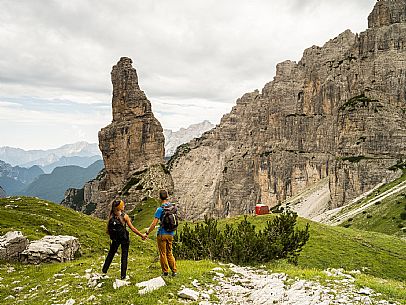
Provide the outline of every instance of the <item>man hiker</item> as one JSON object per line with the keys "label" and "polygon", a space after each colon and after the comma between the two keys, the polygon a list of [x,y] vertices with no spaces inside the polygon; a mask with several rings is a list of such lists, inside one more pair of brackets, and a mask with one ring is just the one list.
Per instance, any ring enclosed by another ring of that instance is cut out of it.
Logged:
{"label": "man hiker", "polygon": [[154,229],[159,220],[160,222],[160,226],[157,233],[157,244],[159,252],[161,268],[162,268],[162,276],[168,276],[170,268],[172,272],[172,276],[176,276],[177,273],[176,262],[172,252],[172,245],[177,224],[176,208],[174,204],[170,203],[168,199],[168,194],[166,190],[161,190],[159,194],[162,205],[157,209],[154,215],[154,219],[146,233],[146,235],[150,234]]}

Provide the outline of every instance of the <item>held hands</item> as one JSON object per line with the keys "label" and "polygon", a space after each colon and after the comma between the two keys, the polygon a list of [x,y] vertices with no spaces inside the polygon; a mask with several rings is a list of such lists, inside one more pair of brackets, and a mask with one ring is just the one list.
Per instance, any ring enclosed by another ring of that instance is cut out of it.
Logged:
{"label": "held hands", "polygon": [[145,233],[141,235],[141,238],[143,241],[147,239],[148,235]]}

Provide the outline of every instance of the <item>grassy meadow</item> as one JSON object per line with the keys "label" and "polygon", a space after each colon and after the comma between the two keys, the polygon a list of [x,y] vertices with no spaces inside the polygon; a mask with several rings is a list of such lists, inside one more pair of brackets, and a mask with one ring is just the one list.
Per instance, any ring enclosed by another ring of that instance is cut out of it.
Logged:
{"label": "grassy meadow", "polygon": [[[164,304],[182,304],[176,295],[182,286],[193,288],[191,283],[195,278],[204,285],[212,282],[212,269],[220,265],[220,262],[178,260],[179,276],[164,278],[168,286],[142,296],[138,295],[138,288],[133,284],[159,276],[161,272],[154,237],[142,242],[136,234],[131,234],[128,273],[132,285],[114,291],[112,283],[120,276],[119,254],[115,258],[108,272],[109,278],[101,281],[101,287],[88,287],[86,273],[100,272],[109,246],[109,239],[106,233],[106,222],[101,220],[40,199],[24,197],[0,199],[0,235],[12,230],[19,230],[31,240],[40,238],[48,234],[41,226],[45,227],[50,234],[72,235],[78,237],[81,243],[81,256],[72,262],[34,265],[24,265],[19,263],[1,262],[0,269],[0,298],[3,304],[65,304],[68,299],[76,300],[75,304],[159,304],[158,300]],[[350,228],[326,226],[299,218],[298,226],[303,226],[310,222],[310,239],[302,251],[297,266],[290,265],[285,261],[275,261],[264,265],[266,269],[276,272],[285,272],[293,278],[315,279],[321,281],[326,277],[322,270],[329,268],[343,268],[348,271],[356,269],[363,273],[356,275],[356,285],[370,287],[382,294],[383,298],[394,300],[406,304],[406,274],[401,270],[406,270],[406,242],[400,238],[375,232],[368,232]],[[148,200],[131,213],[134,225],[141,230],[149,226],[155,210],[159,203],[154,200]],[[260,230],[273,215],[249,216],[248,220]],[[220,227],[228,223],[236,223],[244,218],[240,217],[219,220]]]}

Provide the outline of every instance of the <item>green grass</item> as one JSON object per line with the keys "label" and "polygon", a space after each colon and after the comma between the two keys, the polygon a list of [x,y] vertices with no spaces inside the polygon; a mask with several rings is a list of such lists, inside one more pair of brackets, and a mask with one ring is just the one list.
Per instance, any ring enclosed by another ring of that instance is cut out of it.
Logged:
{"label": "green grass", "polygon": [[[304,247],[299,258],[298,263],[299,267],[308,268],[314,268],[320,270],[331,268],[343,268],[347,270],[359,269],[365,273],[369,274],[376,277],[406,281],[406,273],[399,270],[406,270],[406,241],[399,238],[378,233],[340,227],[329,226],[299,218],[298,226],[303,229],[308,222],[310,225],[310,238]],[[270,215],[250,216],[247,219],[259,229],[263,229],[267,221],[272,219],[276,215],[268,214]],[[244,218],[241,216],[234,218],[219,220],[219,227],[223,229],[226,223],[232,224],[240,221]]]}
{"label": "green grass", "polygon": [[[192,279],[197,279],[201,282],[209,282],[212,276],[210,270],[219,265],[209,261],[178,261],[179,275],[174,278],[170,277],[166,279],[167,285],[164,294],[161,289],[143,296],[138,296],[138,289],[134,284],[114,291],[112,283],[120,274],[120,256],[116,255],[110,268],[108,274],[110,278],[102,281],[104,285],[100,288],[87,288],[88,279],[85,278],[85,270],[91,268],[93,272],[101,273],[101,268],[109,247],[109,239],[106,233],[106,221],[85,215],[59,205],[39,199],[23,197],[19,201],[14,198],[0,199],[0,235],[12,230],[19,230],[31,240],[38,239],[48,234],[39,227],[43,225],[53,234],[73,235],[79,238],[83,255],[77,259],[70,262],[35,265],[26,265],[18,263],[0,262],[0,299],[3,304],[15,304],[17,300],[19,304],[45,304],[58,303],[63,304],[70,298],[75,299],[77,304],[93,295],[97,297],[94,304],[156,304],[159,299],[165,304],[180,304],[176,295],[183,284],[190,288]],[[159,276],[161,272],[154,237],[143,242],[136,234],[131,234],[131,240],[129,257],[128,272],[132,283],[144,281]],[[148,219],[143,223],[148,223],[152,220],[156,202],[149,201],[144,212]],[[143,215],[139,214],[134,216],[134,225],[141,229],[139,221]],[[10,295],[15,296],[14,300],[2,301]],[[24,287],[19,293],[12,290],[17,287]],[[54,274],[63,274],[61,282]],[[11,267],[16,271],[8,272]]]}
{"label": "green grass", "polygon": [[[154,237],[144,242],[137,235],[131,234],[128,272],[132,285],[116,290],[112,288],[112,283],[120,275],[119,254],[115,257],[108,273],[109,279],[102,280],[102,288],[88,288],[85,270],[91,268],[93,272],[100,272],[109,244],[109,239],[105,232],[106,222],[101,220],[43,200],[23,197],[18,201],[14,198],[0,199],[0,234],[13,230],[20,230],[31,240],[40,238],[47,234],[39,227],[43,225],[54,234],[73,235],[80,239],[83,256],[71,262],[47,264],[36,266],[14,263],[0,262],[0,301],[12,294],[17,299],[4,301],[1,304],[64,304],[70,297],[78,304],[93,295],[97,298],[93,304],[157,304],[157,300],[161,300],[164,304],[181,304],[176,295],[182,285],[191,288],[192,279],[198,279],[200,283],[212,283],[211,269],[218,266],[217,262],[183,260],[177,261],[179,272],[178,277],[165,279],[167,283],[165,290],[160,289],[143,296],[138,296],[138,288],[133,284],[161,275]],[[267,264],[267,268],[273,271],[286,273],[292,277],[296,277],[323,281],[323,269],[341,267],[347,270],[358,269],[364,273],[355,277],[358,286],[369,286],[382,294],[383,298],[389,298],[406,303],[405,273],[401,271],[406,269],[406,242],[398,238],[382,234],[339,227],[332,227],[310,222],[310,239],[299,258],[299,266],[292,266],[284,261],[280,261]],[[160,202],[149,200],[132,216],[134,225],[141,230],[149,225],[152,220],[154,212]],[[260,229],[265,226],[266,221],[271,219],[275,215],[264,215],[247,218]],[[218,225],[223,226],[227,223],[237,223],[242,217],[220,220]],[[303,227],[308,221],[299,218],[299,226]],[[17,287],[23,287],[19,293],[12,290]],[[54,274],[63,274],[60,281]],[[16,271],[9,272],[11,267]]]}
{"label": "green grass", "polygon": [[140,231],[141,230],[145,228],[148,228],[153,220],[156,209],[161,205],[160,201],[157,200],[153,198],[148,198],[148,199],[149,200],[143,201],[138,205],[134,209],[129,215],[132,219],[133,225],[137,227]]}
{"label": "green grass", "polygon": [[404,238],[406,237],[406,220],[401,218],[401,214],[406,212],[406,192],[388,197],[378,203],[371,206],[362,213],[359,214],[341,224],[341,226],[349,227],[364,230],[379,232]]}

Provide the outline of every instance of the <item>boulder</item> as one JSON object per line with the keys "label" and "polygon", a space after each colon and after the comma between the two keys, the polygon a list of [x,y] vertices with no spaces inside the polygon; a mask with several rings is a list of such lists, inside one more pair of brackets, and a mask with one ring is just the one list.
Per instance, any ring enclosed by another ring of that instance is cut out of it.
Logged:
{"label": "boulder", "polygon": [[79,241],[76,237],[59,235],[57,236],[52,236],[48,235],[39,240],[31,242],[27,248],[27,249],[22,252],[20,256],[21,261],[25,263],[38,264],[44,262],[63,262],[73,260],[80,247]]}
{"label": "boulder", "polygon": [[10,260],[15,261],[19,260],[20,255],[26,248],[29,243],[28,239],[22,235],[21,231],[11,231],[0,237],[0,260]]}

